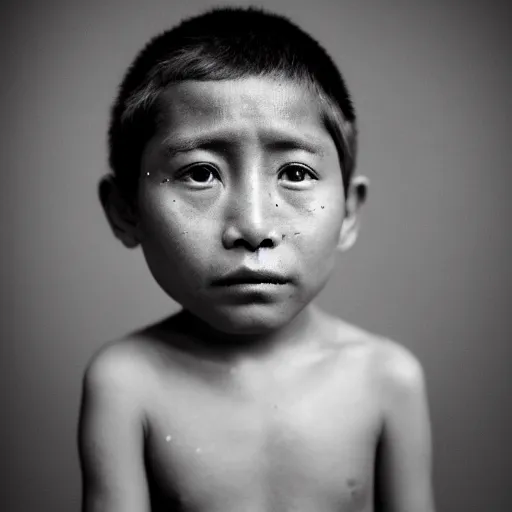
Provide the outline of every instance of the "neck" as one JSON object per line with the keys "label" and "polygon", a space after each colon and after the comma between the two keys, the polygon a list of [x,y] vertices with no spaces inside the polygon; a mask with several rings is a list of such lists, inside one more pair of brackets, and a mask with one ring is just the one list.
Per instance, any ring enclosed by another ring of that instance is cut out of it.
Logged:
{"label": "neck", "polygon": [[305,308],[291,321],[279,329],[263,333],[242,335],[225,333],[217,330],[185,309],[171,318],[172,324],[172,329],[184,334],[194,344],[194,351],[200,351],[204,356],[224,360],[250,359],[263,361],[268,358],[281,355],[285,356],[291,350],[295,351],[299,348],[308,346],[322,338],[321,334],[325,329],[325,314],[311,304]]}

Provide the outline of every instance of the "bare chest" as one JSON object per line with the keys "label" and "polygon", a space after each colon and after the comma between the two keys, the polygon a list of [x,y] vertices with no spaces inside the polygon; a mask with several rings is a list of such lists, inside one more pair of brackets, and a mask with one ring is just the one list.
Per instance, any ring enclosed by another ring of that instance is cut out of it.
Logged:
{"label": "bare chest", "polygon": [[370,511],[372,506],[373,472],[375,449],[379,428],[379,419],[371,388],[362,380],[326,378],[309,381],[306,385],[287,390],[268,388],[262,395],[250,396],[234,389],[195,383],[185,386],[174,386],[151,401],[146,449],[148,475],[154,488],[164,501],[177,504],[175,510],[244,511],[272,512],[285,511]]}

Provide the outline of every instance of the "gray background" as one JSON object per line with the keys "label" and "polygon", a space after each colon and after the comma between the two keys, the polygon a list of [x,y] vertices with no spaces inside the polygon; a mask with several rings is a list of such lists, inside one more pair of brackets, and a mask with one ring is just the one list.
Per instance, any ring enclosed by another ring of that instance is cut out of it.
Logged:
{"label": "gray background", "polygon": [[[319,299],[320,306],[354,323],[402,342],[420,357],[427,373],[435,447],[435,487],[439,511],[505,512],[512,510],[510,434],[512,427],[510,408],[509,340],[512,329],[511,235],[512,189],[510,138],[512,76],[510,56],[511,9],[506,2],[486,1],[267,1],[260,3],[290,16],[323,42],[345,73],[360,116],[361,144],[358,170],[371,178],[369,202],[364,212],[362,234],[354,249],[341,257],[329,285]],[[2,488],[0,509],[11,512],[79,510],[80,494],[79,470],[75,438],[82,372],[89,357],[103,343],[177,309],[152,280],[139,251],[127,251],[111,235],[96,196],[96,182],[107,169],[105,137],[109,105],[126,66],[149,36],[214,3],[207,1],[70,1],[22,2],[1,8],[0,89],[1,328],[0,381],[1,396]]]}

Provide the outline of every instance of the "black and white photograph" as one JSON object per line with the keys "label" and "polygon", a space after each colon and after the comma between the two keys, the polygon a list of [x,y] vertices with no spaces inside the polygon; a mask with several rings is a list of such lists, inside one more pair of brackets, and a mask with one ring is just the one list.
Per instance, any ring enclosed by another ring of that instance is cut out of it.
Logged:
{"label": "black and white photograph", "polygon": [[506,512],[512,511],[511,395],[512,271],[512,154],[509,141],[512,116],[512,5],[504,1],[259,0],[26,1],[0,5],[0,45],[1,293],[0,340],[2,479],[0,510],[10,512]]}

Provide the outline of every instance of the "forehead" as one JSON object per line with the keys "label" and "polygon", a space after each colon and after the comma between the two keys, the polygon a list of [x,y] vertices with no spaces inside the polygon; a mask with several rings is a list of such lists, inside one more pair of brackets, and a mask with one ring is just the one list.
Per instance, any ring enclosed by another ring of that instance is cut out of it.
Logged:
{"label": "forehead", "polygon": [[184,132],[192,134],[205,130],[230,129],[239,132],[261,130],[288,132],[299,132],[304,136],[310,136],[327,144],[331,142],[330,137],[322,121],[318,98],[304,86],[289,80],[281,80],[265,77],[250,77],[242,79],[215,81],[185,81],[170,85],[158,100],[163,119],[163,124],[166,132]]}

